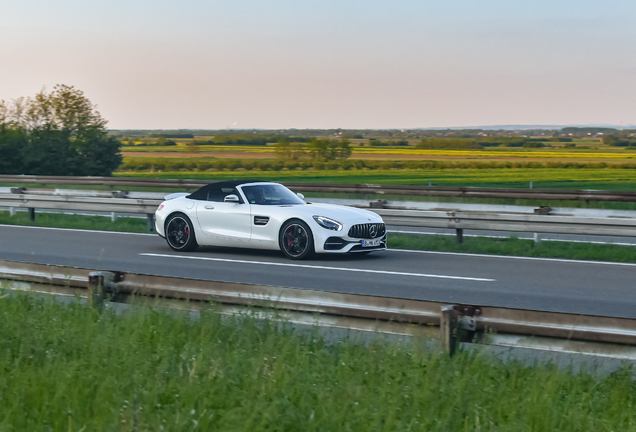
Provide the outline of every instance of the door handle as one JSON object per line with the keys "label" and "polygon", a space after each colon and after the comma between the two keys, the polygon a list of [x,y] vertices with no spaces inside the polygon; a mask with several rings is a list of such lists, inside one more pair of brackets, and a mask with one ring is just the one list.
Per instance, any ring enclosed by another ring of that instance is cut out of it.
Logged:
{"label": "door handle", "polygon": [[205,205],[204,208],[207,209],[214,209],[214,206],[210,205]]}

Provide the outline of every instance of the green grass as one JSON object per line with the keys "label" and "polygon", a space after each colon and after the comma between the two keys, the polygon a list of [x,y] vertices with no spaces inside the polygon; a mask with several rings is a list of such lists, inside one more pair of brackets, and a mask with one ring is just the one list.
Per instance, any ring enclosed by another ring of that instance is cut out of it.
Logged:
{"label": "green grass", "polygon": [[280,431],[636,431],[636,386],[627,367],[606,377],[582,373],[575,374],[549,366],[526,367],[513,361],[506,365],[485,355],[461,353],[452,358],[426,351],[424,341],[384,343],[379,340],[367,346],[349,341],[328,345],[317,333],[303,336],[284,326],[252,319],[249,315],[223,319],[212,310],[205,310],[197,321],[182,313],[152,310],[116,316],[108,310],[102,314],[76,303],[64,305],[22,293],[0,298],[0,430],[7,431]]}
{"label": "green grass", "polygon": [[[389,247],[395,249],[423,250],[516,256],[558,258],[620,262],[636,262],[636,247],[616,245],[604,245],[585,243],[552,242],[546,241],[536,246],[532,240],[524,240],[515,238],[505,239],[496,239],[481,237],[465,237],[463,244],[456,244],[453,236],[408,235],[389,233]],[[115,231],[137,233],[149,233],[146,220],[138,218],[119,218],[113,223],[108,217],[37,213],[35,222],[29,221],[27,212],[19,212],[11,217],[7,211],[0,211],[0,224],[66,228],[106,231]]]}
{"label": "green grass", "polygon": [[27,212],[16,212],[15,216],[10,216],[9,211],[0,211],[0,224],[30,226],[63,228],[91,230],[128,232],[137,233],[149,233],[146,219],[136,218],[122,217],[113,222],[108,217],[96,216],[69,215],[65,214],[41,213],[36,212],[36,217],[34,222],[30,221]]}
{"label": "green grass", "polygon": [[636,263],[636,247],[628,246],[546,241],[536,244],[531,240],[520,239],[516,238],[496,239],[481,237],[464,237],[463,244],[457,244],[454,236],[424,235],[410,235],[389,233],[388,244],[391,249],[399,249],[452,252],[529,257],[558,258],[597,261],[622,262]]}

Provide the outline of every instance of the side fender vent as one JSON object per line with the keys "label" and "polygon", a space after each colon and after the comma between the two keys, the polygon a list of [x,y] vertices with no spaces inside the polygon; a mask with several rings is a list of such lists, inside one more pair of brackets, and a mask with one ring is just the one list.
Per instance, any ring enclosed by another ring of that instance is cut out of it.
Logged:
{"label": "side fender vent", "polygon": [[254,216],[254,223],[255,225],[264,226],[269,222],[269,217],[261,216]]}

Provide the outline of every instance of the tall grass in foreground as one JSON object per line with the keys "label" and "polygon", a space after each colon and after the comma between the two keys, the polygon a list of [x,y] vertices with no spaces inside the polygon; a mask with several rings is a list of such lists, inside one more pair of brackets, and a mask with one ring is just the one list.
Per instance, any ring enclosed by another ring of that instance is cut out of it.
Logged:
{"label": "tall grass in foreground", "polygon": [[525,367],[514,362],[508,365],[477,355],[461,354],[451,359],[422,350],[423,343],[389,345],[379,342],[366,346],[347,341],[329,346],[320,336],[302,336],[269,322],[258,322],[246,315],[224,320],[212,311],[204,311],[199,320],[191,320],[187,314],[149,310],[118,317],[108,311],[102,314],[76,303],[65,305],[23,294],[0,298],[0,431],[212,431],[411,431],[636,431],[636,387],[627,368],[606,377],[558,370],[552,366]]}

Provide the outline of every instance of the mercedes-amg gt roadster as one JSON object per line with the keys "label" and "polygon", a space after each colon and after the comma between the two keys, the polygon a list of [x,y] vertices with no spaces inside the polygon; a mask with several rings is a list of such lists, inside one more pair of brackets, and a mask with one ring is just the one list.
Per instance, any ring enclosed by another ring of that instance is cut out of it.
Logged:
{"label": "mercedes-amg gt roadster", "polygon": [[386,249],[387,235],[382,218],[373,212],[345,206],[325,204],[307,203],[301,194],[295,194],[284,186],[278,183],[242,180],[218,182],[204,186],[192,194],[180,193],[168,195],[156,212],[156,231],[175,251],[191,251],[200,246],[220,246],[280,250],[290,259],[305,259],[313,253],[366,253]]}

